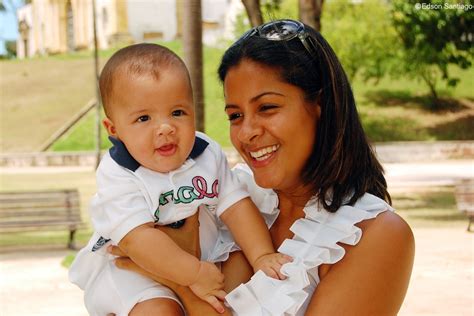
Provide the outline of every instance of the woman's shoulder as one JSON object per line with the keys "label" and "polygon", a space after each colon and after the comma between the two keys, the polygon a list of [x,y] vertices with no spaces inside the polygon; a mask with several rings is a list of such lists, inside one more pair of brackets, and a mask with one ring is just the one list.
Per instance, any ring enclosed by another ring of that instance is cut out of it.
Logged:
{"label": "woman's shoulder", "polygon": [[384,211],[373,218],[367,219],[355,224],[361,231],[361,237],[357,245],[339,244],[344,248],[345,252],[344,260],[336,263],[330,266],[325,266],[320,269],[320,276],[322,280],[334,266],[345,267],[353,271],[366,268],[360,263],[369,260],[373,265],[383,264],[391,266],[405,264],[411,267],[414,254],[414,236],[410,227],[404,219],[396,213],[392,211]]}
{"label": "woman's shoulder", "polygon": [[[391,211],[380,212],[376,217],[359,222],[355,225],[362,230],[362,236],[358,243],[353,246],[346,244],[338,243],[346,251],[343,259],[331,265],[323,265],[319,267],[320,284],[318,286],[318,290],[313,297],[307,312],[328,315],[349,313],[358,314],[395,315],[401,305],[407,289],[413,265],[415,244],[413,234],[409,226],[402,217]],[[355,283],[358,291],[353,291]],[[342,300],[345,304],[338,305]],[[347,296],[343,293],[353,293]]]}
{"label": "woman's shoulder", "polygon": [[[358,263],[363,258],[368,258],[376,264],[379,254],[384,254],[385,259],[392,260],[394,265],[405,256],[408,260],[412,256],[414,245],[414,237],[411,229],[404,219],[397,214],[391,206],[381,199],[370,194],[366,194],[357,201],[353,207],[344,206],[333,215],[336,217],[345,217],[352,213],[361,213],[360,219],[353,223],[360,231],[358,240],[353,243],[349,243],[339,242],[338,244],[345,250],[344,259],[343,261],[335,263],[334,266],[344,266],[354,264],[356,270]],[[320,269],[320,277],[323,278],[332,268],[332,266],[325,266]],[[367,214],[364,219],[363,213]]]}
{"label": "woman's shoulder", "polygon": [[[361,229],[363,234],[360,243],[359,249],[356,247],[348,251],[353,252],[357,255],[365,255],[366,250],[369,254],[374,250],[374,252],[381,251],[385,253],[389,256],[393,257],[394,262],[398,261],[406,255],[411,253],[414,248],[414,238],[412,230],[405,220],[395,212],[383,212],[373,219],[361,222],[357,226]],[[390,252],[390,247],[397,251]]]}

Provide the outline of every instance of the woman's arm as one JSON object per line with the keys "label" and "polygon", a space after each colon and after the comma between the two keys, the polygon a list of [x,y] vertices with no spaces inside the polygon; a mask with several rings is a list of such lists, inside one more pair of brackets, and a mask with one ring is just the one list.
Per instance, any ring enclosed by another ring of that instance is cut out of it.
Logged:
{"label": "woman's arm", "polygon": [[357,225],[364,231],[360,242],[354,247],[342,245],[346,250],[346,254],[341,261],[331,266],[327,265],[321,266],[319,270],[320,282],[314,294],[305,315],[396,315],[402,305],[407,289],[413,265],[415,244],[412,231],[405,221],[395,213],[387,211],[379,215],[375,219],[367,220]]}

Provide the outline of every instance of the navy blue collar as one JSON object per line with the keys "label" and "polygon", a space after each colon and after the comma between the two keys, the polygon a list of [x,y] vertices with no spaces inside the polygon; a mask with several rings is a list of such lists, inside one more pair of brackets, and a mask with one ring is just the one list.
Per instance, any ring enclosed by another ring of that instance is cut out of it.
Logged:
{"label": "navy blue collar", "polygon": [[[139,162],[136,161],[128,151],[124,143],[116,138],[109,136],[108,139],[112,142],[113,146],[109,150],[110,155],[115,162],[121,166],[128,169],[132,171],[136,171],[140,166]],[[197,136],[196,135],[194,144],[191,152],[188,158],[194,159],[201,155],[209,144],[207,141]]]}

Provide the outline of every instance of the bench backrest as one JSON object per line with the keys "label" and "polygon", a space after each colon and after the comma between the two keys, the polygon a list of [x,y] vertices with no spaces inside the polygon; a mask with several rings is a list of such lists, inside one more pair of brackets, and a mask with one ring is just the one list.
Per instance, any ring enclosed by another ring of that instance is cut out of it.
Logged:
{"label": "bench backrest", "polygon": [[474,179],[462,179],[456,182],[455,189],[455,196],[458,209],[462,212],[474,213]]}
{"label": "bench backrest", "polygon": [[20,227],[25,227],[25,228],[38,226],[61,225],[68,226],[72,228],[81,224],[79,194],[77,189],[65,189],[63,190],[3,192],[0,192],[0,230],[5,231]]}

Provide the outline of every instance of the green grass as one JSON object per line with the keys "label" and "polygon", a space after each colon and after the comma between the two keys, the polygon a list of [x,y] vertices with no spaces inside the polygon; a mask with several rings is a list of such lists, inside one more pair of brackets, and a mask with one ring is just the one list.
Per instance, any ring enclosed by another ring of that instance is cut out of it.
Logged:
{"label": "green grass", "polygon": [[462,227],[467,226],[467,217],[457,209],[454,196],[454,188],[451,186],[444,186],[442,187],[433,187],[410,189],[406,189],[402,192],[399,191],[392,193],[393,206],[396,208],[397,213],[401,216],[413,227]]}

